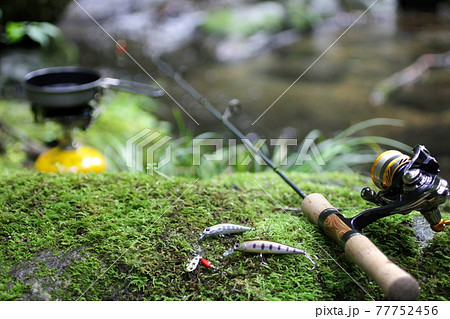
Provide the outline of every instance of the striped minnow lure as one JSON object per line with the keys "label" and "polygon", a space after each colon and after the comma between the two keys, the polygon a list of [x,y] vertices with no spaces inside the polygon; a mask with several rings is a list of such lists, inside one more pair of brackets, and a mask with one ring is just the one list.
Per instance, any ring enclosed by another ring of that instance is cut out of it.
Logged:
{"label": "striped minnow lure", "polygon": [[269,254],[301,254],[310,260],[313,265],[313,269],[315,265],[314,261],[309,257],[305,250],[286,245],[281,243],[263,240],[253,240],[249,241],[245,241],[240,243],[235,244],[233,248],[224,253],[224,257],[229,255],[236,251],[244,252],[248,253]]}
{"label": "striped minnow lure", "polygon": [[203,240],[204,238],[217,235],[222,236],[226,234],[230,234],[241,233],[248,231],[252,231],[254,229],[249,227],[239,225],[231,224],[219,224],[217,225],[211,226],[205,229],[201,234],[199,241]]}

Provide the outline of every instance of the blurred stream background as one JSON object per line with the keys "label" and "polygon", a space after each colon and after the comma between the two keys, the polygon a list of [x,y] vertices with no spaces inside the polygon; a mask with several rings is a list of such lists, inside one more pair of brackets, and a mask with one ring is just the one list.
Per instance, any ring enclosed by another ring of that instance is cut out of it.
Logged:
{"label": "blurred stream background", "polygon": [[[3,21],[51,21],[59,27],[69,44],[65,49],[68,53],[60,59],[41,57],[40,49],[32,46],[2,46],[0,67],[4,98],[20,95],[11,83],[17,83],[27,72],[44,67],[76,64],[99,70],[104,75],[154,84],[141,68],[160,80],[164,87],[189,113],[199,125],[183,112],[184,124],[196,133],[225,130],[191,98],[174,83],[161,77],[149,57],[158,55],[183,74],[186,80],[220,110],[224,111],[231,99],[239,99],[243,109],[230,120],[242,131],[266,139],[282,137],[300,139],[314,129],[320,129],[326,136],[331,136],[358,122],[374,118],[392,118],[404,120],[404,127],[376,127],[366,133],[392,138],[409,145],[424,144],[440,162],[443,178],[450,178],[450,71],[450,67],[431,68],[413,84],[399,89],[383,103],[376,105],[371,94],[380,81],[409,66],[424,54],[442,54],[450,51],[450,1],[406,1],[412,7],[402,6],[402,1],[378,0],[365,15],[361,14],[375,1],[301,0],[270,1],[228,0],[208,1],[169,0],[45,1],[36,2],[43,10],[19,8],[31,1],[22,1],[9,11],[9,2],[1,1]],[[161,119],[174,122],[173,109],[178,107],[166,96],[157,113]],[[87,16],[86,11],[114,38],[119,41],[140,66],[124,54],[112,39]],[[309,69],[312,63],[357,19],[355,24]],[[304,74],[289,90],[284,92],[303,72]],[[52,2],[59,5],[51,11]],[[271,108],[262,115],[278,99]]]}

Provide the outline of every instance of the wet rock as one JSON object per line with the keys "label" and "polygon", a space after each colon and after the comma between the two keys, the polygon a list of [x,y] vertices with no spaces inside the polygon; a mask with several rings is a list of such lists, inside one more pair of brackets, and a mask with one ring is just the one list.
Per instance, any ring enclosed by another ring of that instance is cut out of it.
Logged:
{"label": "wet rock", "polygon": [[[203,21],[203,12],[196,7],[194,3],[187,1],[168,1],[160,0],[142,1],[132,0],[124,2],[120,0],[111,0],[107,2],[80,0],[78,5],[74,2],[68,7],[64,16],[59,25],[66,35],[81,45],[97,51],[102,51],[106,59],[114,59],[116,44],[114,40],[124,39],[132,45],[141,48],[141,53],[145,55],[161,54],[175,51],[192,41],[196,29]],[[83,28],[78,27],[83,24]]]}
{"label": "wet rock", "polygon": [[61,40],[56,43],[52,43],[51,47],[45,49],[41,48],[24,48],[14,47],[3,50],[0,54],[0,83],[3,89],[13,86],[22,82],[25,75],[32,71],[43,68],[70,65],[77,64],[78,58],[78,49],[70,43]]}
{"label": "wet rock", "polygon": [[[302,11],[301,19],[305,19],[306,26],[322,17],[336,13],[338,8],[333,0],[322,0],[309,3],[303,0],[293,0],[281,3],[273,1],[253,2],[246,0],[223,0],[211,2],[207,1],[194,2],[185,0],[178,1],[172,0],[127,1],[113,0],[106,2],[97,2],[82,0],[70,5],[59,24],[65,35],[79,44],[85,52],[93,51],[102,56],[101,64],[114,65],[116,56],[116,41],[125,40],[130,53],[137,57],[168,54],[175,54],[190,46],[198,44],[205,55],[224,61],[238,61],[288,45],[298,40],[297,26],[290,23],[291,9],[296,8]],[[95,64],[86,55],[81,64]]]}
{"label": "wet rock", "polygon": [[240,5],[232,8],[228,7],[213,11],[209,13],[201,29],[210,35],[205,37],[206,48],[216,59],[222,62],[234,62],[250,58],[291,44],[299,40],[299,34],[295,29],[283,30],[288,14],[284,5],[277,2],[268,1],[260,3]]}
{"label": "wet rock", "polygon": [[241,36],[231,37],[220,42],[216,44],[214,52],[215,55],[218,60],[224,62],[229,62],[241,60],[245,59],[250,58],[257,55],[267,47],[271,39],[271,35],[266,32],[262,31],[247,38]]}
{"label": "wet rock", "polygon": [[16,82],[21,82],[26,74],[32,71],[43,67],[48,66],[43,60],[42,56],[39,49],[17,49],[3,55],[0,61],[0,65],[1,75],[11,81]]}
{"label": "wet rock", "polygon": [[432,240],[435,234],[433,230],[431,229],[429,224],[424,217],[420,216],[414,216],[414,219],[412,227],[415,231],[416,233],[415,238],[419,241],[421,246],[424,247],[428,241]]}

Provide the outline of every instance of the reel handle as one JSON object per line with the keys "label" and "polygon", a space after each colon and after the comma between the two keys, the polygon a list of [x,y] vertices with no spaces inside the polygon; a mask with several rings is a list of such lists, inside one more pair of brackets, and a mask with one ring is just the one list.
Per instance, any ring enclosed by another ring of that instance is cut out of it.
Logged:
{"label": "reel handle", "polygon": [[320,194],[314,193],[307,196],[303,201],[301,207],[303,212],[311,222],[319,226],[329,236],[335,241],[343,246],[346,255],[365,272],[377,282],[390,300],[414,300],[418,297],[419,291],[419,286],[416,280],[412,276],[396,265],[385,256],[368,238],[357,231],[351,228],[339,217],[340,213]]}

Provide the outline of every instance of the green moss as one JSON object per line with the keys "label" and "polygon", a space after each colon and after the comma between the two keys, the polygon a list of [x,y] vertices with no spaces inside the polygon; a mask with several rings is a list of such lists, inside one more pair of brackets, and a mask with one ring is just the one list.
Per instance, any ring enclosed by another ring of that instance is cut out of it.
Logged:
{"label": "green moss", "polygon": [[[278,206],[294,208],[300,207],[301,199],[273,173],[223,175],[218,179],[196,181],[177,177],[174,181],[143,174],[45,174],[28,171],[1,173],[0,185],[0,300],[40,299],[79,300],[372,300],[385,300],[384,294],[372,280],[345,257],[340,247],[294,210],[276,210]],[[418,279],[421,286],[419,300],[447,300],[449,288],[449,243],[448,230],[438,234],[422,249],[411,228],[412,215],[388,217],[368,227],[365,234],[388,256]],[[370,184],[368,179],[360,175],[333,173],[318,175],[290,173],[290,177],[307,192],[320,192],[350,217],[368,207],[359,196],[359,189]],[[310,263],[303,255],[269,256],[265,258],[268,266],[262,265],[258,256],[236,252],[226,257],[222,256],[236,241],[245,239],[264,239],[282,242],[304,249],[316,260],[316,269],[310,270]],[[200,231],[207,226],[225,222],[238,223],[255,227],[256,231],[229,238],[207,238],[202,245],[206,258],[221,269],[216,271],[201,265],[193,272],[186,272],[185,265],[192,258]]]}

